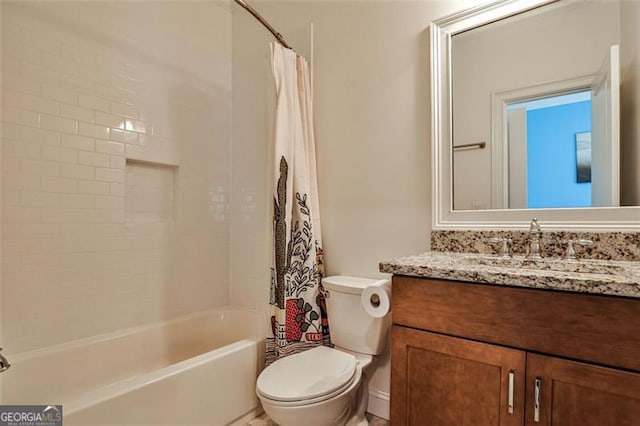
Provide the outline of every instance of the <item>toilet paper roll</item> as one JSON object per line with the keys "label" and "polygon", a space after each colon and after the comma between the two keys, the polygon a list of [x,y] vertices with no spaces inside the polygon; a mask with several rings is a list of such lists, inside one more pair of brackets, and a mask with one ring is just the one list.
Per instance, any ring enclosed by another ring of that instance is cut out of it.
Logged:
{"label": "toilet paper roll", "polygon": [[381,318],[388,314],[391,308],[391,286],[388,280],[382,280],[364,288],[361,295],[361,304],[366,313],[375,318]]}

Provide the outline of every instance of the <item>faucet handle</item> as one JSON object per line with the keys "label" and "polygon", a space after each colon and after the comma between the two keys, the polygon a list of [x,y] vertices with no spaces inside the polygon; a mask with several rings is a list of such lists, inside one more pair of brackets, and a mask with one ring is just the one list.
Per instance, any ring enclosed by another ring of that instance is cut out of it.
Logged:
{"label": "faucet handle", "polygon": [[505,258],[509,258],[511,257],[510,248],[510,244],[512,243],[512,239],[501,237],[494,237],[489,239],[489,243],[500,243],[502,244],[501,251],[501,257]]}
{"label": "faucet handle", "polygon": [[541,230],[540,226],[536,217],[535,217],[531,220],[530,225],[529,232],[540,232]]}
{"label": "faucet handle", "polygon": [[565,254],[565,260],[575,260],[576,258],[575,254],[574,243],[584,247],[593,244],[593,240],[583,239],[579,239],[577,240],[565,240],[562,242],[567,244],[567,248]]}

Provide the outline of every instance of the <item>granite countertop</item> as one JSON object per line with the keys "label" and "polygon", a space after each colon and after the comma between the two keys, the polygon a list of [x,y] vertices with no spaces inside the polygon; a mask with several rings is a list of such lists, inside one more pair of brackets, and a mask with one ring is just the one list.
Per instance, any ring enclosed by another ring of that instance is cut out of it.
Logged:
{"label": "granite countertop", "polygon": [[640,262],[626,261],[586,260],[570,261],[556,258],[550,258],[534,261],[519,257],[505,259],[494,256],[465,253],[439,252],[429,252],[419,255],[406,257],[390,261],[381,261],[379,268],[381,272],[419,277],[534,288],[640,298]]}

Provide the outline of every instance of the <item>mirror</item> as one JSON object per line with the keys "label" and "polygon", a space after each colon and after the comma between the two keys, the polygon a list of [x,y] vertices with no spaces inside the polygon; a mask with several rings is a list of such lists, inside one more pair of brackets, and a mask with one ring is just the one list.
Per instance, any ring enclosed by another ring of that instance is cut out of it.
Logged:
{"label": "mirror", "polygon": [[536,215],[555,227],[620,228],[638,228],[640,202],[640,134],[638,130],[640,90],[639,40],[637,30],[640,19],[640,4],[626,1],[506,0],[478,7],[438,20],[431,25],[432,57],[432,76],[434,228],[463,227],[511,227]]}

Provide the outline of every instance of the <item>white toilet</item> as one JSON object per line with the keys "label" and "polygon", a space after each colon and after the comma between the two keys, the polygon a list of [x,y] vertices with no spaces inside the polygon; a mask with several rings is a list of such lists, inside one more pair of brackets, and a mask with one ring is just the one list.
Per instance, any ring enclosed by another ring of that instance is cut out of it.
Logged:
{"label": "white toilet", "polygon": [[361,304],[362,289],[382,281],[346,276],[334,276],[323,279],[323,286],[328,292],[326,303],[332,342],[336,348],[320,347],[279,359],[265,368],[258,378],[256,391],[264,409],[271,419],[281,426],[296,426],[363,425],[367,424],[364,414],[368,398],[366,371],[374,356],[383,351],[390,322],[390,314],[377,319],[367,314]]}

